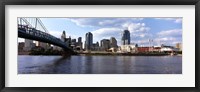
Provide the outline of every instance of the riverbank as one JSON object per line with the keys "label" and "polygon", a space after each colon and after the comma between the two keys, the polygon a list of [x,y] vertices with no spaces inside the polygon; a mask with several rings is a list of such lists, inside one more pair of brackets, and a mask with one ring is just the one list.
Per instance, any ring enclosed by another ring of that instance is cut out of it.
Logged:
{"label": "riverbank", "polygon": [[80,53],[76,55],[104,55],[107,56],[105,55],[116,56],[164,56],[169,55],[171,54],[163,53]]}
{"label": "riverbank", "polygon": [[[74,54],[71,55],[79,55],[77,56],[81,55],[90,56],[88,55],[97,56],[99,55],[100,56],[167,56],[171,54],[167,53],[158,53],[154,52],[144,53],[120,53],[106,52],[78,52]],[[57,56],[64,55],[61,53],[55,53],[57,54],[53,53],[54,54],[50,53],[46,54],[42,53],[37,53],[23,52],[18,52],[18,55],[37,55],[35,56],[40,55],[50,56],[53,55]],[[174,55],[177,56],[182,56],[182,54],[176,54],[178,55]]]}
{"label": "riverbank", "polygon": [[24,52],[20,51],[22,52],[18,52],[18,55],[29,55],[30,52],[28,52],[22,51]]}

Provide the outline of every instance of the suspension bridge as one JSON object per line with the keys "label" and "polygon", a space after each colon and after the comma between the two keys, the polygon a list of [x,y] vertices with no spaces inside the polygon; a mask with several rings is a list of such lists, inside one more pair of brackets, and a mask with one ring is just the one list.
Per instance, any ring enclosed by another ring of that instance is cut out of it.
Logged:
{"label": "suspension bridge", "polygon": [[69,52],[72,53],[73,51],[70,47],[66,46],[68,45],[60,39],[50,34],[49,33],[48,31],[42,22],[39,18],[18,18],[18,37],[28,39],[37,41],[47,43],[61,47],[65,52]]}

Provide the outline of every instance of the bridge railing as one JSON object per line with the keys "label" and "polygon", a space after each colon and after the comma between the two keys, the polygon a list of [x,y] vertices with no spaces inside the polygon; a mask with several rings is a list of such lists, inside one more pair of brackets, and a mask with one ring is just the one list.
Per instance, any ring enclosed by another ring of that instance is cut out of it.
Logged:
{"label": "bridge railing", "polygon": [[58,38],[55,37],[47,33],[41,31],[34,28],[32,28],[27,25],[20,25],[19,23],[18,28],[19,29],[21,29],[19,31],[26,34],[32,35],[38,37],[44,38],[54,42],[56,42],[60,44],[65,45],[66,47],[68,46],[64,43],[66,42],[64,42]]}
{"label": "bridge railing", "polygon": [[35,40],[48,43],[55,45],[56,45],[70,51],[72,50],[71,48],[67,46],[67,44],[60,39],[50,34],[48,34],[48,30],[45,27],[42,22],[39,18],[19,18],[17,19],[18,25],[18,34],[19,34],[18,36],[23,38]]}

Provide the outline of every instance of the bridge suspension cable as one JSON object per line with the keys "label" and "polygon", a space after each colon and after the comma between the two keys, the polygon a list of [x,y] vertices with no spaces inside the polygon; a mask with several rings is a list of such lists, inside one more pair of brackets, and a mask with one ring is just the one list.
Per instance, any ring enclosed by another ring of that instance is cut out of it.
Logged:
{"label": "bridge suspension cable", "polygon": [[48,33],[47,29],[45,27],[42,22],[39,18],[18,18],[18,37],[32,40],[43,42],[51,44],[64,48],[64,49],[69,51],[72,52],[74,51],[64,42],[60,39]]}
{"label": "bridge suspension cable", "polygon": [[49,33],[45,26],[44,25],[39,18],[18,18],[18,24],[21,25],[26,25],[31,28],[34,28],[46,33]]}

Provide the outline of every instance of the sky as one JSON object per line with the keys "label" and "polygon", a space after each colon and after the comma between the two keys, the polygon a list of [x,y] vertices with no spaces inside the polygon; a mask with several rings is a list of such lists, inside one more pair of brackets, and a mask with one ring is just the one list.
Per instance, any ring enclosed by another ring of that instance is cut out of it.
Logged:
{"label": "sky", "polygon": [[[87,17],[89,18],[40,18],[40,19],[50,34],[59,38],[60,38],[63,31],[65,31],[67,37],[71,36],[72,39],[77,39],[78,37],[82,37],[82,41],[84,44],[85,38],[85,34],[90,31],[93,35],[93,43],[100,42],[100,40],[105,39],[110,39],[111,37],[115,37],[119,46],[121,45],[121,35],[123,31],[124,30],[128,29],[130,32],[131,39],[131,43],[136,44],[140,46],[148,46],[149,44],[149,39],[153,40],[152,41],[151,44],[155,46],[160,46],[158,45],[162,44],[173,46],[177,43],[182,43],[182,18],[130,18],[125,18],[99,17],[91,17],[93,18]],[[22,41],[22,39],[19,40]]]}

